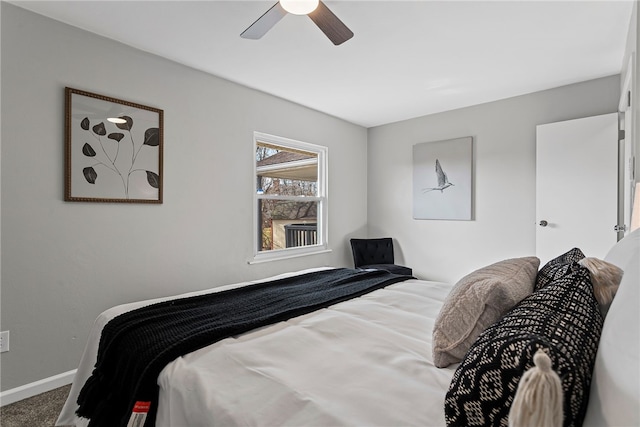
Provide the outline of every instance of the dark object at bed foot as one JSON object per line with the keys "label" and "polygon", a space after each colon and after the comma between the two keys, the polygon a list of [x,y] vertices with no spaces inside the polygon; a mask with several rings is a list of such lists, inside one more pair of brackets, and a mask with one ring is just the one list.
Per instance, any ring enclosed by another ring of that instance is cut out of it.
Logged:
{"label": "dark object at bed foot", "polygon": [[412,268],[394,264],[394,253],[393,242],[391,238],[359,239],[350,239],[355,267],[361,269],[373,269],[384,270],[396,274],[412,276]]}

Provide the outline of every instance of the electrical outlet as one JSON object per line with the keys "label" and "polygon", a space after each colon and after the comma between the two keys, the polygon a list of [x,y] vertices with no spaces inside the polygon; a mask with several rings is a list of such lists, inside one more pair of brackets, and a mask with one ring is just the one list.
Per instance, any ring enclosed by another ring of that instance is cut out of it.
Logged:
{"label": "electrical outlet", "polygon": [[0,353],[9,351],[9,331],[3,331],[1,332],[0,333]]}

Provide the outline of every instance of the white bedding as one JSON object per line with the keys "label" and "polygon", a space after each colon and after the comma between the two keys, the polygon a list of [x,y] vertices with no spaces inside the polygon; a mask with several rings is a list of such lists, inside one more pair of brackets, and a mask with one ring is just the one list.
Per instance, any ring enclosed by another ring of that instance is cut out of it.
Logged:
{"label": "white bedding", "polygon": [[[325,309],[219,342],[175,360],[162,371],[158,379],[160,390],[156,426],[179,427],[247,425],[252,426],[296,425],[445,426],[443,406],[444,398],[457,364],[445,369],[438,369],[432,364],[431,333],[435,319],[452,285],[442,283],[408,280]],[[77,394],[93,369],[102,327],[116,315],[162,299],[115,307],[102,313],[94,325],[69,397],[56,425],[86,425],[75,416]],[[178,296],[183,297],[241,286],[254,282],[247,282],[226,287]]]}

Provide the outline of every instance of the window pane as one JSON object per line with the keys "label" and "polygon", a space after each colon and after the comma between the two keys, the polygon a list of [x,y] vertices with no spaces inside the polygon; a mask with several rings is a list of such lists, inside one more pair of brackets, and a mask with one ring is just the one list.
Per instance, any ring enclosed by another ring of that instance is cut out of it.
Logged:
{"label": "window pane", "polygon": [[316,196],[318,192],[318,158],[317,154],[299,150],[291,149],[271,144],[257,143],[256,148],[256,171],[257,175],[256,190],[258,194],[293,196]]}
{"label": "window pane", "polygon": [[327,148],[322,146],[254,131],[254,157],[255,171],[253,192],[254,200],[254,262],[267,261],[322,252],[328,250],[327,237],[327,212],[325,208],[327,200]]}
{"label": "window pane", "polygon": [[313,245],[318,244],[317,233],[317,221],[318,203],[314,201],[265,200],[260,198],[258,202],[259,218],[259,251],[265,251]]}

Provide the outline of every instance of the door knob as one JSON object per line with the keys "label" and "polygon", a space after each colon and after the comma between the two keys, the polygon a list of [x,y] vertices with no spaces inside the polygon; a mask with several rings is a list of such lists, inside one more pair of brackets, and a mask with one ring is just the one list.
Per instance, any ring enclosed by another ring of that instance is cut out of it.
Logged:
{"label": "door knob", "polygon": [[542,227],[546,227],[548,224],[549,223],[545,220],[541,220],[539,224]]}

